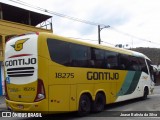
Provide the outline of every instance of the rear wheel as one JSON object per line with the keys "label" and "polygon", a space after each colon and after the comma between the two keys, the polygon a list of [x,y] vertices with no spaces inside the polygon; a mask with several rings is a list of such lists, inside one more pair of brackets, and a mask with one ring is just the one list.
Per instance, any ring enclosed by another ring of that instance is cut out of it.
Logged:
{"label": "rear wheel", "polygon": [[89,96],[90,95],[84,94],[82,95],[81,96],[79,102],[78,115],[80,116],[84,116],[88,114],[89,112],[90,114],[91,108],[91,100]]}
{"label": "rear wheel", "polygon": [[103,111],[106,103],[106,99],[104,94],[100,93],[99,92],[96,96],[95,101],[93,103],[93,112],[99,112]]}

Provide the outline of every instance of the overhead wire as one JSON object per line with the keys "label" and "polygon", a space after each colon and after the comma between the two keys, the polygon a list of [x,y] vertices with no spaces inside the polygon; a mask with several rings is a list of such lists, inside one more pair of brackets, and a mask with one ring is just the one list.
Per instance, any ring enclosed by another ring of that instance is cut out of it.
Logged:
{"label": "overhead wire", "polygon": [[[82,38],[74,37],[67,37],[70,38],[82,40],[85,40],[97,42],[97,40],[93,39]],[[115,46],[114,45],[114,44],[108,42],[102,41],[101,42],[111,45]]]}
{"label": "overhead wire", "polygon": [[155,42],[142,38],[129,34],[125,32],[123,32],[113,27],[110,28],[117,32],[124,35],[137,39],[143,41],[155,44],[160,44],[160,43]]}
{"label": "overhead wire", "polygon": [[95,22],[90,21],[82,19],[76,18],[77,17],[72,17],[67,15],[56,12],[55,12],[41,8],[41,7],[34,6],[20,0],[8,0],[22,5],[29,7],[32,7],[33,8],[41,11],[44,12],[54,15],[65,18],[79,22],[92,25],[96,26],[101,25],[101,26],[105,26],[107,25],[97,23]]}
{"label": "overhead wire", "polygon": [[[34,6],[25,2],[24,2],[20,0],[8,0],[28,7],[31,7],[38,10],[51,14],[57,16],[64,18],[65,18],[75,21],[91,25],[97,26],[99,25],[105,27],[109,25],[101,24],[99,23],[86,20],[77,18],[76,17],[72,17],[67,15],[52,11],[44,9],[40,7]],[[155,42],[142,38],[138,37],[134,35],[128,34],[130,33],[123,32],[119,30],[114,27],[110,26],[109,28],[114,31],[126,36],[129,36],[136,39],[147,42],[154,44],[159,44],[160,46],[160,43]]]}

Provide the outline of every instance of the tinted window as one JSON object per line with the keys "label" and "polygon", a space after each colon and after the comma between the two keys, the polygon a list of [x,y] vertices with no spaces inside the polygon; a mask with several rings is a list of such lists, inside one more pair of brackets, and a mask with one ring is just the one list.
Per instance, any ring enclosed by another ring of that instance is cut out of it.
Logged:
{"label": "tinted window", "polygon": [[81,67],[88,67],[88,62],[90,59],[91,58],[90,55],[89,47],[76,44],[70,43],[71,47],[70,45],[70,53],[71,57],[70,55],[71,62],[70,66]]}
{"label": "tinted window", "polygon": [[[130,70],[133,71],[142,71],[148,73],[147,67],[145,63],[145,59],[128,55],[118,53],[106,50],[103,50],[95,48],[77,44],[63,41],[58,40],[54,39],[47,39],[48,49],[49,49],[50,57],[52,60],[53,61],[66,66],[75,67],[97,68],[108,69]],[[150,64],[149,61],[148,64]]]}
{"label": "tinted window", "polygon": [[69,56],[70,54],[69,43],[58,40],[56,40],[48,39],[47,41],[48,47],[50,54],[51,59],[56,62],[63,65],[68,65],[70,62],[70,56]]}
{"label": "tinted window", "polygon": [[151,79],[154,81],[154,73],[152,65],[152,62],[148,60],[147,61],[147,62],[149,69]]}
{"label": "tinted window", "polygon": [[121,54],[119,56],[119,69],[123,70],[127,70],[129,65],[130,60],[129,57],[130,59],[129,55]]}
{"label": "tinted window", "polygon": [[111,69],[117,69],[118,67],[118,53],[113,52],[109,51],[105,51],[104,55],[106,63],[104,64],[106,64],[106,68]]}
{"label": "tinted window", "polygon": [[148,72],[145,60],[144,58],[138,58],[140,67],[140,70],[148,74]]}
{"label": "tinted window", "polygon": [[138,71],[142,71],[148,73],[147,67],[145,61],[145,59],[143,58],[131,56],[130,55],[120,54],[119,57],[119,69],[124,70]]}
{"label": "tinted window", "polygon": [[76,44],[63,41],[52,39],[47,39],[48,48],[49,50],[50,56],[52,60],[53,61],[63,65],[74,67],[88,67],[88,62],[91,58],[90,50],[89,47],[81,45]]}
{"label": "tinted window", "polygon": [[140,68],[137,57],[131,56],[130,57],[129,65],[127,66],[128,68],[128,70],[139,71],[140,71]]}
{"label": "tinted window", "polygon": [[92,50],[91,49],[92,53],[92,64],[93,66],[91,67],[98,68],[104,68],[104,51],[99,49],[93,48],[91,48]]}

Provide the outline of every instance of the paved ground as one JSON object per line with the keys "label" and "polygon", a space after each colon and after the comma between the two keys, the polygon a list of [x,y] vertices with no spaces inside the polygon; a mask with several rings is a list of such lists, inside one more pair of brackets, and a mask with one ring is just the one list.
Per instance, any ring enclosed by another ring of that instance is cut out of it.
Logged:
{"label": "paved ground", "polygon": [[6,107],[5,100],[5,96],[0,96],[0,111],[3,111],[7,109]]}
{"label": "paved ground", "polygon": [[[57,116],[52,115],[46,116],[41,117],[44,119],[52,118],[60,120],[94,120],[151,120],[160,119],[160,117],[103,117],[101,116],[106,116],[106,114],[119,114],[119,112],[130,111],[144,111],[149,112],[160,111],[160,86],[155,86],[155,90],[153,95],[148,96],[148,99],[143,101],[141,100],[133,100],[127,101],[117,104],[110,106],[106,106],[105,112],[104,110],[103,112],[96,114],[89,114],[88,116],[82,117],[77,117],[72,113],[65,115],[64,114],[65,118],[62,114],[59,118],[59,115]],[[4,96],[0,96],[0,111],[2,111],[7,110],[5,104]],[[36,118],[0,118],[2,120],[10,120],[8,119],[15,120],[32,120]]]}

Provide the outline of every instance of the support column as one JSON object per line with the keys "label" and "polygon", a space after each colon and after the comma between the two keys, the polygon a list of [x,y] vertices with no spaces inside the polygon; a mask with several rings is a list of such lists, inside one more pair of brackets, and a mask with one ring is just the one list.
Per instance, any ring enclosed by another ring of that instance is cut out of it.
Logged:
{"label": "support column", "polygon": [[0,19],[3,19],[3,15],[2,6],[0,3]]}
{"label": "support column", "polygon": [[2,35],[2,55],[4,61],[4,59],[5,47],[5,35]]}

